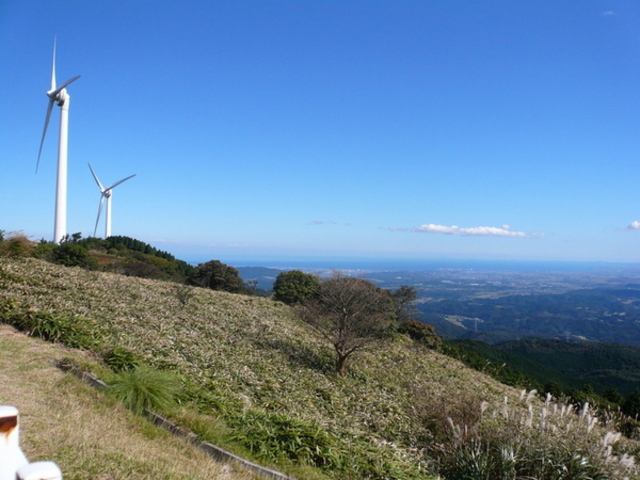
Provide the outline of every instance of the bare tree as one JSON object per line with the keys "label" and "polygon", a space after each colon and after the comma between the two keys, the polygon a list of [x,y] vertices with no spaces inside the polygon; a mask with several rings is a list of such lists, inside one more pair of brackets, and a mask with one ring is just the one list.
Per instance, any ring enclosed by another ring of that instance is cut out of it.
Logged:
{"label": "bare tree", "polygon": [[391,295],[394,301],[394,309],[398,323],[415,320],[419,313],[416,308],[415,303],[418,297],[418,293],[416,288],[411,286],[402,285],[398,289],[391,293]]}
{"label": "bare tree", "polygon": [[364,279],[338,276],[321,282],[314,296],[308,299],[298,307],[299,316],[334,347],[337,355],[336,367],[338,375],[345,376],[347,367],[347,362],[351,355],[366,348],[379,339],[392,322],[394,305],[389,293]]}

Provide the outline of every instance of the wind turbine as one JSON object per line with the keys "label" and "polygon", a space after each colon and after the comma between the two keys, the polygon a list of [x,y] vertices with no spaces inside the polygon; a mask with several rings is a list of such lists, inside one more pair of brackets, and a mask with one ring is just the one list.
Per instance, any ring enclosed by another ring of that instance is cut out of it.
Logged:
{"label": "wind turbine", "polygon": [[94,237],[96,234],[101,212],[105,198],[107,199],[106,211],[105,216],[106,217],[105,238],[111,237],[111,213],[112,191],[114,188],[132,177],[136,176],[136,173],[117,182],[106,188],[103,187],[101,183],[90,164],[88,164],[92,174],[101,192],[101,195],[96,223],[94,230]]}
{"label": "wind turbine", "polygon": [[39,150],[36,168],[37,173],[43,146],[54,102],[61,108],[58,154],[57,176],[55,210],[54,229],[54,242],[59,244],[66,234],[67,191],[68,116],[70,101],[70,96],[65,89],[69,84],[81,77],[76,76],[65,82],[59,87],[56,86],[56,39],[54,38],[51,84],[50,90],[46,92],[49,100],[42,137]]}

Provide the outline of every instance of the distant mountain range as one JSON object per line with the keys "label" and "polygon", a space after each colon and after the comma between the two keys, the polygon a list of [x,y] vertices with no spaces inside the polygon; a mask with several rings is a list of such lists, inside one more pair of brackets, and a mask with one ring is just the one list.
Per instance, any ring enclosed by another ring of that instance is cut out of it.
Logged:
{"label": "distant mountain range", "polygon": [[272,290],[274,282],[278,274],[285,270],[263,267],[235,267],[245,284],[250,281],[257,281],[257,288],[267,291]]}

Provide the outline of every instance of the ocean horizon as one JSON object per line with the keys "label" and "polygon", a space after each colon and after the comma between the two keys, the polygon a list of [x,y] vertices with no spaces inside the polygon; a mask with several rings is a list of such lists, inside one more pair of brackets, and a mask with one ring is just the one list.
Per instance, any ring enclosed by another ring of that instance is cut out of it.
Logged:
{"label": "ocean horizon", "polygon": [[[425,259],[391,258],[339,257],[293,257],[289,258],[263,257],[224,258],[216,258],[225,264],[235,267],[261,267],[288,270],[296,269],[305,270],[328,270],[333,269],[342,270],[377,271],[425,271],[450,270],[503,271],[546,272],[583,272],[587,273],[608,272],[619,272],[640,274],[640,263],[605,262],[587,261],[551,261],[517,260],[465,259]],[[204,263],[211,260],[193,256],[184,260],[193,265]]]}

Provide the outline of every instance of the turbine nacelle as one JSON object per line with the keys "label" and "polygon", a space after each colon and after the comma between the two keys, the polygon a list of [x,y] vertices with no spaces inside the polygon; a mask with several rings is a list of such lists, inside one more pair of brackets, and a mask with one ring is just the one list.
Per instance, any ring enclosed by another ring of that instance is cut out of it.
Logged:
{"label": "turbine nacelle", "polygon": [[[74,77],[66,82],[59,88],[55,88],[55,87],[45,93],[50,98],[50,102],[54,102],[58,104],[58,106],[63,106],[65,102],[69,97],[66,90],[66,86],[67,86],[79,78],[80,78],[80,75]],[[55,78],[54,83],[55,85]]]}

